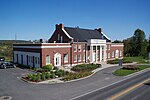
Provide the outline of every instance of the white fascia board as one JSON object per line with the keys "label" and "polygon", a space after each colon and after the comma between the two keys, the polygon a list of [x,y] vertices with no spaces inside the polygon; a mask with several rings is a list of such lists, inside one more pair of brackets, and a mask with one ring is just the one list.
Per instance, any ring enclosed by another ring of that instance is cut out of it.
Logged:
{"label": "white fascia board", "polygon": [[30,48],[34,49],[47,48],[70,48],[72,46],[13,46],[13,48]]}
{"label": "white fascia board", "polygon": [[111,46],[114,47],[121,47],[119,46],[123,47],[124,45],[123,44],[115,45],[112,44]]}
{"label": "white fascia board", "polygon": [[63,27],[62,30],[70,39],[73,39],[66,31]]}
{"label": "white fascia board", "polygon": [[106,37],[106,34],[102,32],[101,32],[108,40],[112,40],[110,38],[109,39],[107,35]]}

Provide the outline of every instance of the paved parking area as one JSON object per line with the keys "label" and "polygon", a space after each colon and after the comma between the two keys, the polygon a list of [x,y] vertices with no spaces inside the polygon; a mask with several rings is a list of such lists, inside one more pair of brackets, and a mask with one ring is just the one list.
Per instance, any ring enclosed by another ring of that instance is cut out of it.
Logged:
{"label": "paved parking area", "polygon": [[31,71],[24,69],[16,68],[4,69],[0,69],[0,97],[5,96],[11,96],[12,98],[12,100],[67,100],[79,95],[80,95],[93,90],[97,88],[103,87],[107,85],[122,79],[124,77],[118,77],[111,74],[113,70],[117,69],[119,67],[109,67],[111,68],[104,69],[96,73],[96,74],[89,78],[78,81],[66,83],[52,84],[30,84],[23,81],[18,78],[19,77],[24,74],[31,73],[32,73]]}

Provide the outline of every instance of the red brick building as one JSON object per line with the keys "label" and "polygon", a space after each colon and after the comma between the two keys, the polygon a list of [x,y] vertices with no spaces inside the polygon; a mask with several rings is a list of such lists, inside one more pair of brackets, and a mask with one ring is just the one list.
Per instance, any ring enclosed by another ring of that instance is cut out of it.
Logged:
{"label": "red brick building", "polygon": [[48,39],[48,43],[32,44],[15,44],[13,45],[14,57],[14,62],[25,65],[33,67],[40,67],[49,64],[51,64],[57,67],[62,66],[72,66],[83,63],[99,63],[104,62],[108,59],[122,58],[123,56],[123,49],[124,45],[121,43],[111,43],[111,40],[103,33],[101,28],[93,30],[89,29],[82,29],[78,27],[74,28],[70,27],[66,27],[62,24],[57,25],[56,23],[56,29],[49,40]]}

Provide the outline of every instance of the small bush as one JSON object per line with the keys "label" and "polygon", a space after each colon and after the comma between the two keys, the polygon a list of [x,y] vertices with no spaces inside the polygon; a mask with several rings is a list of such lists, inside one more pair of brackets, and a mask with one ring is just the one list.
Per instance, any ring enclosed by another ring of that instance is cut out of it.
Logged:
{"label": "small bush", "polygon": [[46,79],[50,79],[50,75],[51,75],[48,71],[45,75]]}
{"label": "small bush", "polygon": [[88,76],[92,74],[92,72],[90,72],[86,71],[88,72],[83,72],[75,73],[71,73],[65,76],[64,77],[62,80],[67,81],[75,79],[82,78]]}
{"label": "small bush", "polygon": [[71,70],[79,72],[82,71],[90,71],[95,69],[101,66],[100,64],[96,64],[98,65],[91,63],[93,64],[83,64],[77,65],[71,69]]}
{"label": "small bush", "polygon": [[41,79],[41,74],[39,73],[38,72],[36,78],[37,76],[37,81],[40,81]]}
{"label": "small bush", "polygon": [[32,78],[32,74],[28,74],[27,77],[30,81]]}
{"label": "small bush", "polygon": [[46,80],[46,76],[45,73],[42,73],[41,76],[41,78],[43,81]]}
{"label": "small bush", "polygon": [[126,66],[125,66],[121,69],[132,70],[139,70],[139,67],[136,65],[128,65]]}
{"label": "small bush", "polygon": [[33,82],[37,81],[37,79],[36,74],[33,74],[31,78],[31,81],[35,81]]}
{"label": "small bush", "polygon": [[58,67],[54,67],[53,70],[59,70]]}
{"label": "small bush", "polygon": [[53,67],[53,66],[49,64],[50,65],[46,65],[41,68],[45,70],[47,71],[51,71]]}

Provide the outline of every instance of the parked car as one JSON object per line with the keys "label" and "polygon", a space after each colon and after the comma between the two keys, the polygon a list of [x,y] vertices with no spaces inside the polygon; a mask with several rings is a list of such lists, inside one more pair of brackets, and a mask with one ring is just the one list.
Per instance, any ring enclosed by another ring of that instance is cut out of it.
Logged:
{"label": "parked car", "polygon": [[2,61],[0,63],[0,68],[6,69],[7,68],[15,68],[16,66],[16,65],[10,62]]}
{"label": "parked car", "polygon": [[0,57],[0,61],[5,61],[5,57]]}

